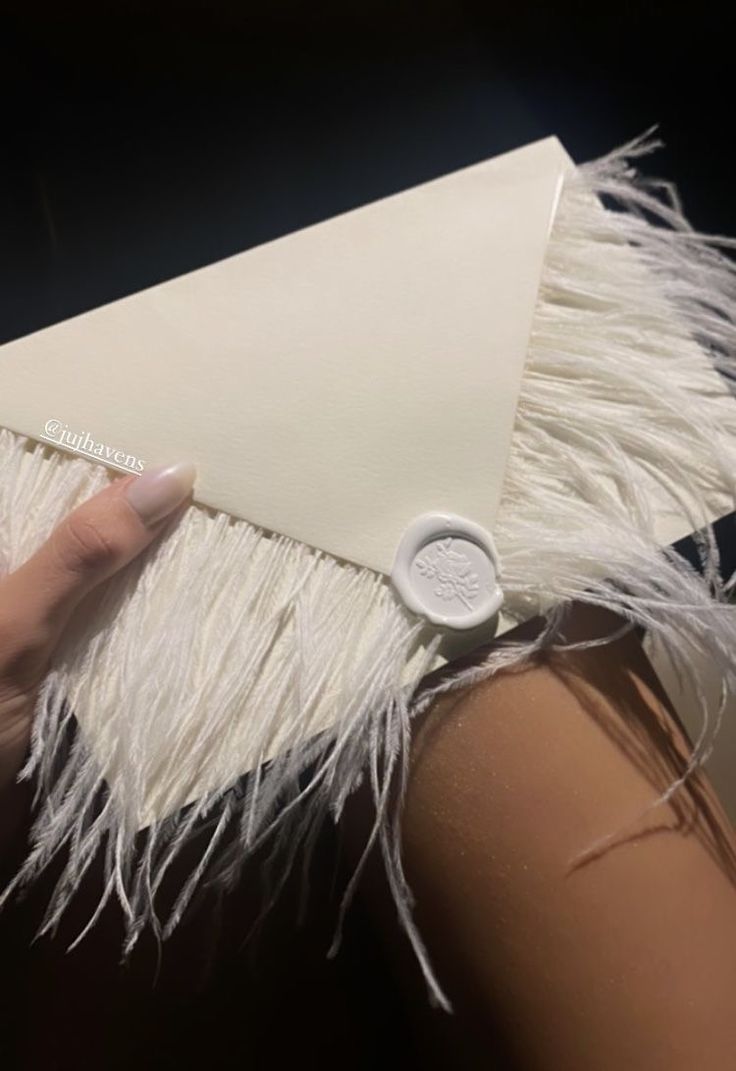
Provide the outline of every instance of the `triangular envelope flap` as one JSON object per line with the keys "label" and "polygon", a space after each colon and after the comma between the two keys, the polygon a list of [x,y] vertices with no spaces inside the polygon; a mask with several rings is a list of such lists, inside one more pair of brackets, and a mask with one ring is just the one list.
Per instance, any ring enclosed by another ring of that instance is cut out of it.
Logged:
{"label": "triangular envelope flap", "polygon": [[546,243],[563,175],[572,164],[558,141],[550,138],[362,207],[4,345],[0,354],[0,425],[40,440],[50,420],[62,427],[108,449],[98,459],[109,464],[115,451],[148,463],[187,458],[198,464],[197,501],[381,572],[390,573],[395,548],[408,522],[419,513],[441,509],[464,515],[491,530],[496,516]]}

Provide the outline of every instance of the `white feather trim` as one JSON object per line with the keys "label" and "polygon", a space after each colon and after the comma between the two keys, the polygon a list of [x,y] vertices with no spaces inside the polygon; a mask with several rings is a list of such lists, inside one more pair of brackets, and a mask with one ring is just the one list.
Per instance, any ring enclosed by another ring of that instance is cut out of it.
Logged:
{"label": "white feather trim", "polygon": [[[482,663],[454,674],[416,698],[416,685],[437,660],[439,638],[406,612],[385,577],[223,515],[192,507],[173,531],[96,595],[64,639],[39,699],[30,758],[22,776],[35,778],[39,794],[30,854],[3,900],[65,849],[65,864],[41,930],[53,930],[96,853],[104,850],[106,886],[99,910],[114,895],[124,908],[128,952],[146,924],[163,938],[172,932],[201,881],[232,882],[242,862],[272,837],[284,849],[282,874],[325,819],[339,820],[347,798],[367,775],[376,801],[376,819],[368,846],[380,846],[392,894],[435,1001],[449,1007],[416,928],[400,855],[400,803],[406,784],[411,719],[441,691],[464,686],[530,659],[538,649],[560,642],[558,625],[570,599],[607,607],[648,632],[684,676],[705,657],[728,693],[735,686],[736,610],[727,604],[708,518],[733,509],[736,466],[736,405],[712,365],[733,376],[735,267],[718,249],[726,240],[705,238],[688,227],[670,187],[641,179],[631,162],[656,146],[646,138],[571,173],[564,186],[546,258],[497,529],[507,613],[513,621],[546,614],[548,627],[534,642],[500,641]],[[0,570],[10,570],[26,558],[70,509],[105,485],[110,476],[101,468],[0,430]],[[210,843],[166,918],[155,914],[155,892],[189,833],[207,817]],[[697,680],[690,681],[702,703],[702,727],[686,777],[712,747],[722,705],[711,710]],[[703,576],[661,543],[699,528]],[[228,790],[240,773],[253,768],[242,798]],[[72,711],[82,726],[67,750]],[[226,832],[238,851],[218,852]],[[343,912],[355,888],[360,866],[344,897]],[[133,838],[147,824],[142,850]],[[616,202],[603,210],[599,196]]]}

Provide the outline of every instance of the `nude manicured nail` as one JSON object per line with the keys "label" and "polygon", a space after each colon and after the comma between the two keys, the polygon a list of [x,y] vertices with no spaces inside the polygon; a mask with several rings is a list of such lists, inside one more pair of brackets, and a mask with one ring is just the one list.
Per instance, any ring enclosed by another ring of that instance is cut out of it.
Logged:
{"label": "nude manicured nail", "polygon": [[142,475],[131,482],[125,490],[126,497],[146,525],[151,526],[169,514],[191,491],[196,473],[195,466],[187,461],[171,465],[159,465],[146,470]]}

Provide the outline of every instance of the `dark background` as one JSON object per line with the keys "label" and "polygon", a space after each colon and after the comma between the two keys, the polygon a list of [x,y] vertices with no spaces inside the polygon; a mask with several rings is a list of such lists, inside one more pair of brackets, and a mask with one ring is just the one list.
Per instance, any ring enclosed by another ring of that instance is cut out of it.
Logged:
{"label": "dark background", "polygon": [[734,16],[715,15],[705,6],[569,3],[472,5],[465,2],[308,5],[304,3],[158,3],[30,5],[4,15],[0,37],[3,124],[0,145],[0,342],[324,218],[554,132],[577,161],[598,156],[656,124],[668,148],[644,162],[645,169],[676,180],[692,223],[702,229],[736,234],[736,211],[731,168]]}
{"label": "dark background", "polygon": [[[596,157],[657,124],[667,148],[642,162],[643,169],[677,181],[689,219],[700,229],[736,235],[733,171],[733,50],[736,19],[702,5],[618,3],[614,4],[322,4],[87,4],[6,6],[0,22],[0,66],[2,122],[0,184],[0,341],[7,340],[345,210],[549,134],[557,134],[577,161]],[[294,938],[286,915],[278,922],[266,969],[251,970],[238,955],[238,902],[232,904],[225,946],[192,923],[168,955],[156,990],[150,958],[121,973],[116,966],[118,923],[108,916],[95,939],[67,958],[63,939],[27,946],[38,903],[32,898],[21,911],[4,914],[1,956],[13,993],[5,1008],[0,1055],[6,1068],[207,1067],[223,1059],[253,1067],[311,1066],[430,1067],[426,1051],[419,1057],[406,1020],[415,1015],[397,995],[367,922],[356,907],[338,965],[320,966],[331,928],[320,919],[307,937]],[[197,963],[208,953],[217,964],[206,985],[195,978]],[[327,883],[334,868],[335,844],[326,843],[321,881]],[[437,1054],[437,1066],[461,1066],[457,1049],[453,1060]]]}

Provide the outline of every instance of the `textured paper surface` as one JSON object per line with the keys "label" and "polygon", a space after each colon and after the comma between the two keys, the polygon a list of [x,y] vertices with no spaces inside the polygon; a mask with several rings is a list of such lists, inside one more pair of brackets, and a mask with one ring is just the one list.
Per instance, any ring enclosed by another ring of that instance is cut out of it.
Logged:
{"label": "textured paper surface", "polygon": [[[199,467],[196,500],[387,574],[405,526],[419,513],[441,509],[464,515],[494,531],[546,245],[564,172],[573,165],[554,137],[463,170],[270,243],[3,346],[0,353],[0,424],[38,440],[50,419],[148,463],[191,458]],[[653,478],[652,495],[662,544],[685,536],[691,527],[683,515],[668,513],[667,497]],[[491,638],[485,633],[446,635],[435,666]],[[103,739],[94,710],[74,710],[93,742]],[[245,771],[235,753],[224,781]],[[733,405],[713,372],[714,392]],[[415,666],[405,666],[405,681],[415,677]],[[211,785],[197,783],[191,799]],[[499,633],[512,626],[502,614]],[[714,519],[730,507],[713,506]]]}
{"label": "textured paper surface", "polygon": [[5,345],[0,352],[0,425],[38,439],[50,418],[147,464],[188,458],[198,465],[197,501],[387,574],[404,527],[418,514],[434,509],[460,513],[493,531],[544,253],[564,170],[572,164],[557,139],[549,138],[334,218]]}

